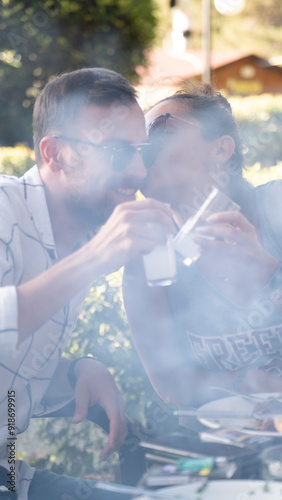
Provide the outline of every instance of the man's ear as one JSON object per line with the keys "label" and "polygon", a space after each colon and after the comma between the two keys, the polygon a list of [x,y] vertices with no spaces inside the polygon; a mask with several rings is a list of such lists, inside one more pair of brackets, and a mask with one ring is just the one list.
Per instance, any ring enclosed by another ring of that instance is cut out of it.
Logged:
{"label": "man's ear", "polygon": [[219,164],[223,164],[229,160],[232,156],[235,150],[236,145],[234,140],[231,136],[227,135],[223,135],[214,141],[214,148],[213,152],[214,156],[214,160]]}
{"label": "man's ear", "polygon": [[59,158],[60,156],[59,141],[55,138],[51,136],[46,136],[41,139],[40,145],[40,152],[44,163],[53,171],[57,171],[61,169],[61,163]]}

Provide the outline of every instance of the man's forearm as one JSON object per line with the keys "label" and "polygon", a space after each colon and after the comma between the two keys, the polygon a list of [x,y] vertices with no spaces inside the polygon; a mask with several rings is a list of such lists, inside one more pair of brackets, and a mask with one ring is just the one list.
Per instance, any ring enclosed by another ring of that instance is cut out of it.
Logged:
{"label": "man's forearm", "polygon": [[43,402],[48,403],[48,401],[62,397],[73,396],[74,392],[69,383],[68,377],[68,373],[71,362],[71,360],[63,356],[60,360],[56,370],[44,395]]}
{"label": "man's forearm", "polygon": [[83,248],[66,258],[35,278],[21,285],[17,288],[18,298],[18,323],[19,343],[32,334],[46,322],[76,294],[83,289],[89,287],[93,280],[99,276],[99,265],[91,256],[87,244]]}
{"label": "man's forearm", "polygon": [[[148,228],[147,220],[160,222],[171,230],[171,212],[168,207],[154,200],[145,200],[125,203],[118,205],[106,223],[100,229],[95,236],[78,251],[65,258],[51,268],[30,281],[18,287],[18,318],[19,340],[21,341],[33,333],[48,320],[76,294],[81,290],[87,287],[100,275],[112,273],[140,254],[152,250],[159,240],[154,230],[149,235],[144,228]],[[143,223],[139,224],[141,215]]]}

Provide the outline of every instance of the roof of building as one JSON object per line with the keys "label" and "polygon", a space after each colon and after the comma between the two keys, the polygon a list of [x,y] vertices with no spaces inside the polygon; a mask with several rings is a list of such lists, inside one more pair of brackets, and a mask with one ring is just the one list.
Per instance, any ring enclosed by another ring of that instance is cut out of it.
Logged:
{"label": "roof of building", "polygon": [[[169,53],[160,48],[156,48],[147,53],[148,66],[146,68],[142,66],[138,66],[136,70],[140,77],[140,85],[149,85],[154,84],[165,85],[179,82],[184,79],[192,78],[202,74],[204,67],[204,54],[202,50],[188,50],[186,53],[176,57],[173,53]],[[227,51],[212,51],[210,57],[210,64],[212,70],[234,63],[236,61],[251,57],[256,60],[259,64],[268,67],[272,67],[271,61],[246,52],[235,50],[229,50]]]}

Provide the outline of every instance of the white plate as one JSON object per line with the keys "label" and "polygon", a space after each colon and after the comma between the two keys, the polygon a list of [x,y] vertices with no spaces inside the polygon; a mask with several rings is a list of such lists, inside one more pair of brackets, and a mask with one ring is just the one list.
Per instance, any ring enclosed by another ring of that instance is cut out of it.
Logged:
{"label": "white plate", "polygon": [[[236,412],[244,412],[252,414],[257,403],[258,402],[238,396],[233,397],[228,397],[219,399],[208,403],[202,406],[199,410],[204,411],[223,411],[234,412],[234,418],[216,418],[211,419],[205,418],[200,418],[199,420],[202,424],[212,428],[216,428],[223,427],[243,430],[247,432],[251,429],[255,434],[282,437],[282,434],[277,432],[263,431],[259,431],[255,430],[255,424],[256,420],[251,418],[250,419],[236,418]],[[259,398],[257,399],[265,400],[269,398],[281,398],[281,393],[264,393],[262,394],[254,394],[253,396]]]}
{"label": "white plate", "polygon": [[[282,483],[272,481],[236,480],[223,480],[219,481],[209,481],[203,491],[198,491],[201,487],[202,483],[193,483],[188,485],[166,488],[157,491],[159,492],[163,492],[168,495],[175,496],[175,500],[217,500],[221,499],[236,500],[282,500]],[[136,497],[140,500],[155,500],[157,497],[143,496],[141,497]],[[160,500],[168,500],[164,497],[160,497]]]}

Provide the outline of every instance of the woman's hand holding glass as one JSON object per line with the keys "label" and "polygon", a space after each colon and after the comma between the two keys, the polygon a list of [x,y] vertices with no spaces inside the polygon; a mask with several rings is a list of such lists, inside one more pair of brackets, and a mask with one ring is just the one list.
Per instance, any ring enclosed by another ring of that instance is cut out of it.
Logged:
{"label": "woman's hand holding glass", "polygon": [[263,248],[260,242],[254,225],[249,222],[243,214],[237,211],[231,212],[223,212],[211,215],[207,219],[207,225],[199,226],[196,230],[195,242],[200,245],[202,252],[202,265],[205,270],[208,270],[209,278],[217,284],[223,282],[226,289],[229,287],[235,295],[244,300],[250,300],[256,296],[268,283],[273,275],[280,266],[280,262]]}

